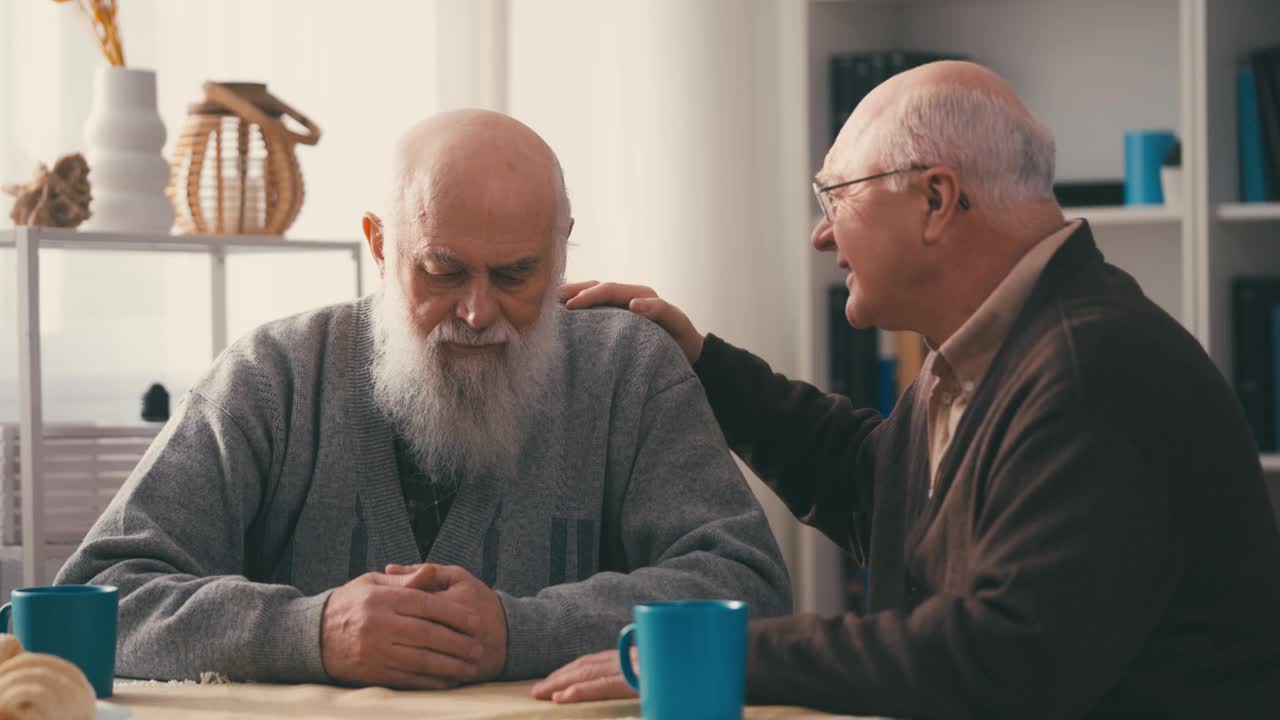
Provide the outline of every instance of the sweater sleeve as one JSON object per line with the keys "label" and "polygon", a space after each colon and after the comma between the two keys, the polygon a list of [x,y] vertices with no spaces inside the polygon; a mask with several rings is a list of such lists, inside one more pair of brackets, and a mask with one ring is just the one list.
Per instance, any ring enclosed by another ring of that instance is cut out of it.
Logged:
{"label": "sweater sleeve", "polygon": [[823,532],[841,547],[849,549],[852,534],[869,535],[874,480],[874,432],[883,419],[874,409],[855,408],[848,398],[823,392],[814,386],[778,375],[761,359],[709,333],[694,369],[706,390],[706,396],[729,445],[784,502],[797,518]]}
{"label": "sweater sleeve", "polygon": [[1012,435],[995,460],[984,507],[975,519],[980,540],[970,553],[964,584],[953,592],[936,592],[912,609],[830,619],[796,617],[756,622],[750,630],[748,693],[754,703],[802,703],[847,713],[913,717],[988,718],[1081,718],[1109,688],[1140,649],[1178,582],[1182,553],[1169,551],[1181,541],[1173,531],[1170,489],[1131,442],[1102,419],[1064,410],[1037,416],[1037,422]]}
{"label": "sweater sleeve", "polygon": [[131,476],[59,574],[56,583],[111,584],[119,588],[118,675],[132,678],[197,679],[202,671],[217,671],[233,678],[285,682],[327,682],[321,660],[320,621],[328,593],[306,598],[294,587],[253,582],[245,578],[246,532],[260,509],[272,462],[273,434],[269,417],[234,417],[215,401],[194,391],[185,398]]}
{"label": "sweater sleeve", "polygon": [[615,571],[600,572],[583,581],[547,587],[532,597],[517,598],[500,592],[509,625],[508,659],[504,679],[520,679],[544,675],[582,654],[616,646],[618,630],[629,621],[634,603],[686,599],[737,599],[747,601],[752,618],[790,613],[790,589],[785,565],[765,517],[724,444],[699,384],[685,366],[681,380],[650,395],[641,412],[638,442],[625,495],[616,513],[623,556]]}

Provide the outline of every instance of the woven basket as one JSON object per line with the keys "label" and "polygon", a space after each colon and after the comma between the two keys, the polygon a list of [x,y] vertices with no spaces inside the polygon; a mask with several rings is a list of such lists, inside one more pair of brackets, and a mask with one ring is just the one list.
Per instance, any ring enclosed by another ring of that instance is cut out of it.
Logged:
{"label": "woven basket", "polygon": [[[311,120],[268,93],[265,84],[208,82],[203,85],[204,101],[188,106],[188,113],[171,158],[171,178],[167,193],[174,206],[179,231],[190,234],[258,234],[281,235],[298,216],[304,197],[304,183],[294,149],[297,144],[313,145],[320,139],[320,130]],[[282,119],[286,115],[304,127],[305,134],[288,129]]]}

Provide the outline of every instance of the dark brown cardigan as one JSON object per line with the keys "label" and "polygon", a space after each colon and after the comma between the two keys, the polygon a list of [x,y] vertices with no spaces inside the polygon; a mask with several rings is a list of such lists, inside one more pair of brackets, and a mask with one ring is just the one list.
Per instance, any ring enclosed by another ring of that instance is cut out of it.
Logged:
{"label": "dark brown cardigan", "polygon": [[938,469],[936,495],[928,499],[927,398],[912,387],[889,418],[773,373],[763,361],[710,335],[695,367],[730,445],[784,499],[794,514],[870,565],[869,613],[829,619],[801,615],[752,623],[748,696],[756,703],[798,703],[836,711],[906,717],[990,718],[1165,717],[1280,718],[1280,538],[1263,485],[1258,453],[1235,396],[1196,340],[1148,299],[1129,275],[1104,262],[1085,223],[1052,258],[974,396]]}

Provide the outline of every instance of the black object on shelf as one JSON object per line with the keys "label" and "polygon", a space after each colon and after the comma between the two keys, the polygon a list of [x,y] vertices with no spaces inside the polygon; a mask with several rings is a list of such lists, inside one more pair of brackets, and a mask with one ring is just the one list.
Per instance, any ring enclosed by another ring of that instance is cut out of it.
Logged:
{"label": "black object on shelf", "polygon": [[1233,279],[1232,292],[1233,379],[1236,391],[1260,450],[1267,452],[1276,450],[1275,435],[1276,407],[1274,399],[1273,344],[1271,333],[1271,312],[1280,302],[1280,276],[1240,276]]}
{"label": "black object on shelf", "polygon": [[829,79],[831,110],[831,138],[833,142],[854,108],[869,92],[886,79],[906,70],[928,63],[943,60],[960,60],[967,59],[964,55],[904,50],[889,50],[864,53],[840,53],[831,55],[829,59]]}
{"label": "black object on shelf", "polygon": [[1086,180],[1057,182],[1054,186],[1054,194],[1061,207],[1111,206],[1125,204],[1123,178],[1114,180]]}
{"label": "black object on shelf", "polygon": [[150,422],[166,422],[170,416],[170,399],[169,394],[162,384],[156,383],[151,386],[143,396],[142,413],[142,420]]}
{"label": "black object on shelf", "polygon": [[1280,45],[1256,50],[1250,53],[1248,57],[1256,88],[1263,154],[1263,170],[1267,177],[1268,201],[1280,201]]}
{"label": "black object on shelf", "polygon": [[876,407],[878,394],[878,332],[875,328],[859,329],[851,327],[846,319],[845,308],[849,295],[848,289],[842,283],[828,287],[829,378],[829,392],[851,398],[857,407]]}
{"label": "black object on shelf", "polygon": [[1168,148],[1164,154],[1161,163],[1162,167],[1181,167],[1182,163],[1182,150],[1180,140],[1176,139]]}

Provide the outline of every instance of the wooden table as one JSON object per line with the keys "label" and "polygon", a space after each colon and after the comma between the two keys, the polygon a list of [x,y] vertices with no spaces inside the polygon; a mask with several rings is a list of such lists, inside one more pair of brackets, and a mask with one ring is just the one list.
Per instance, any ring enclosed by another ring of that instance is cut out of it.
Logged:
{"label": "wooden table", "polygon": [[[303,717],[321,720],[390,720],[432,718],[453,718],[465,720],[640,718],[639,702],[634,700],[558,706],[529,697],[532,682],[487,684],[440,692],[409,692],[377,688],[349,689],[321,685],[201,684],[185,683],[118,681],[110,705],[128,707],[130,720],[207,720]],[[763,720],[837,717],[810,710],[780,707],[748,707],[744,717],[751,720]]]}

